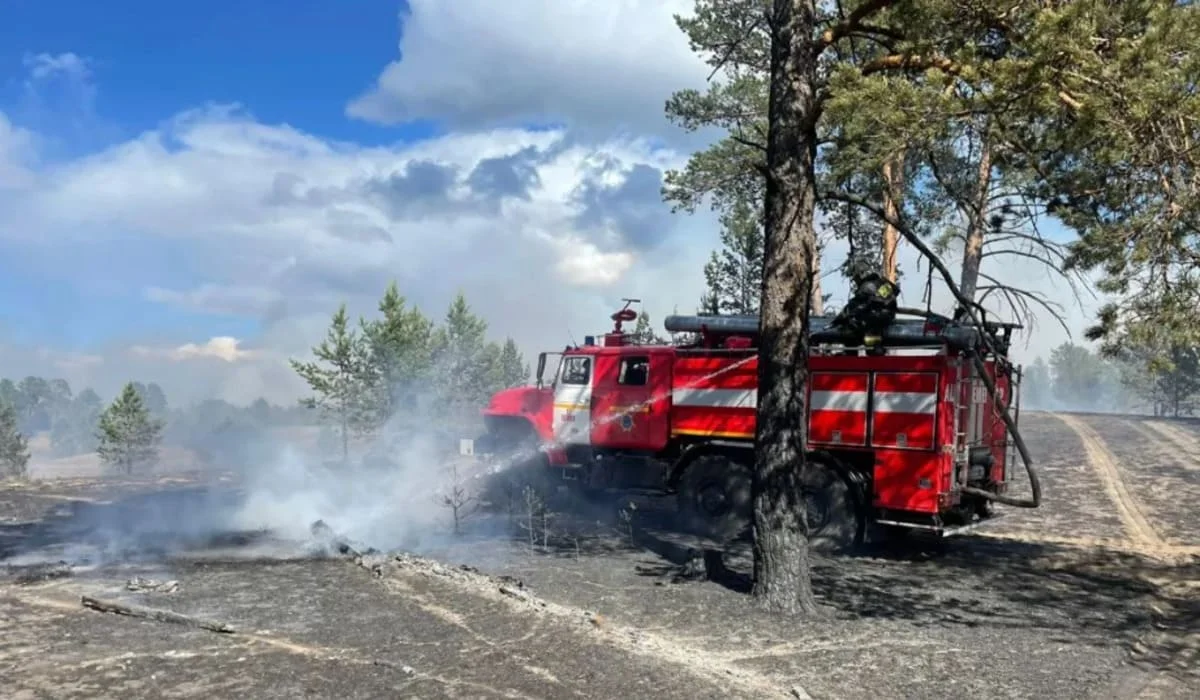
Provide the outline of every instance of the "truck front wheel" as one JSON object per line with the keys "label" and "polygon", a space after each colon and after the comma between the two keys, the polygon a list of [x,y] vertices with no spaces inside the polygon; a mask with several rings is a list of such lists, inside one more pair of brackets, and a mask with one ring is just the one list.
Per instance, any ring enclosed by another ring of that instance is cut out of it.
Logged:
{"label": "truck front wheel", "polygon": [[677,494],[677,505],[682,527],[688,531],[721,540],[734,539],[746,532],[752,522],[751,474],[750,467],[720,454],[711,454],[699,457],[684,469]]}

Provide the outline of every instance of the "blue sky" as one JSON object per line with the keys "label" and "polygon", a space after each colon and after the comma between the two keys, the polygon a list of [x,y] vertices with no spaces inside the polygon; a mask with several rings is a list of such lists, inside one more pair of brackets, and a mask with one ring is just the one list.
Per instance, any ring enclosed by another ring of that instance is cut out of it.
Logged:
{"label": "blue sky", "polygon": [[[325,0],[289,0],[286,4],[216,0],[211,2],[142,0],[51,2],[31,0],[8,0],[0,6],[0,84],[4,86],[3,103],[18,121],[27,109],[23,85],[27,75],[22,59],[29,53],[71,53],[92,58],[94,79],[100,86],[95,106],[99,122],[110,130],[109,141],[154,128],[162,118],[209,101],[242,103],[265,123],[285,122],[327,137],[367,143],[383,143],[436,132],[435,125],[427,123],[398,129],[345,118],[346,101],[369,86],[380,67],[396,57],[404,3],[393,0],[366,0],[344,3]],[[104,144],[102,138],[78,145],[86,148]]]}

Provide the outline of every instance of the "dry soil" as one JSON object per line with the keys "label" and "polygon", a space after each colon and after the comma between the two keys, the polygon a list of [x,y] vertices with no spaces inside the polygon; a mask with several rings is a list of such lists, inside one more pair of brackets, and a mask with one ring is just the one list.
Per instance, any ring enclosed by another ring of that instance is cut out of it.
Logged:
{"label": "dry soil", "polygon": [[[750,555],[743,544],[725,554],[731,573],[718,581],[692,581],[681,575],[693,540],[658,527],[656,519],[635,515],[632,529],[615,512],[620,503],[595,505],[590,517],[551,519],[546,543],[470,533],[420,557],[408,554],[314,554],[311,543],[281,541],[269,533],[162,530],[120,534],[120,524],[149,519],[168,523],[184,509],[231,510],[238,502],[237,481],[228,475],[175,474],[168,478],[55,480],[0,488],[0,673],[6,698],[322,697],[619,698],[937,698],[941,697],[1180,698],[1200,696],[1200,533],[1196,514],[1200,499],[1200,428],[1191,423],[1118,416],[1025,413],[1021,423],[1044,480],[1045,502],[1038,510],[1004,509],[1005,517],[971,535],[817,560],[814,582],[825,611],[817,619],[791,620],[763,613],[747,594]],[[89,610],[79,603],[84,595],[176,612],[232,625],[229,634]],[[78,555],[103,530],[105,560],[85,567]],[[134,578],[178,582],[173,592],[130,589]],[[642,502],[634,513],[653,512],[657,504]]]}

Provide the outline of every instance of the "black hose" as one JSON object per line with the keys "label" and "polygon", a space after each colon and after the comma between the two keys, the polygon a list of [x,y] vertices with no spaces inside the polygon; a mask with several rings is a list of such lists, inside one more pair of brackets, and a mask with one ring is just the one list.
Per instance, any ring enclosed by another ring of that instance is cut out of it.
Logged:
{"label": "black hose", "polygon": [[[973,364],[1008,432],[1012,437],[1022,461],[1030,483],[1031,495],[1030,499],[1020,499],[965,485],[961,487],[961,492],[1014,507],[1029,508],[1038,508],[1041,503],[1041,491],[1040,478],[1033,464],[1033,460],[1007,404],[1001,402],[994,380],[988,373],[982,357],[978,352],[970,352]],[[960,291],[950,278],[948,271],[943,268],[944,278],[953,293],[959,300],[974,326],[980,331],[980,335],[991,352],[999,359],[1000,355],[992,344],[992,339],[986,328],[966,303]],[[897,312],[949,322],[949,318],[939,314],[914,309],[902,308]],[[942,267],[939,261],[933,261],[937,267]]]}
{"label": "black hose", "polygon": [[988,375],[982,356],[978,353],[971,353],[973,363],[1009,433],[1012,437],[1026,469],[1031,489],[1031,499],[1020,499],[968,486],[962,486],[962,492],[1015,507],[1036,508],[1041,504],[1041,488],[1040,481],[1027,447],[1007,406],[1001,403],[992,377]]}

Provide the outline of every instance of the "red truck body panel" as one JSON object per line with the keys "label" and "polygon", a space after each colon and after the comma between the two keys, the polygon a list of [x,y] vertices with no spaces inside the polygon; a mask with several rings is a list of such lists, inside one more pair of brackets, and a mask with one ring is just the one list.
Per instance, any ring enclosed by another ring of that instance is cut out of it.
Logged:
{"label": "red truck body panel", "polygon": [[[814,356],[809,359],[808,406],[808,442],[812,449],[865,451],[874,455],[874,505],[883,508],[923,513],[938,513],[952,488],[954,453],[960,446],[953,431],[953,408],[945,405],[958,368],[949,366],[945,356]],[[672,434],[753,440],[756,422],[757,359],[725,355],[681,354],[674,364]],[[993,477],[1004,477],[1004,426],[999,420],[985,424],[990,434],[1000,439]]]}

